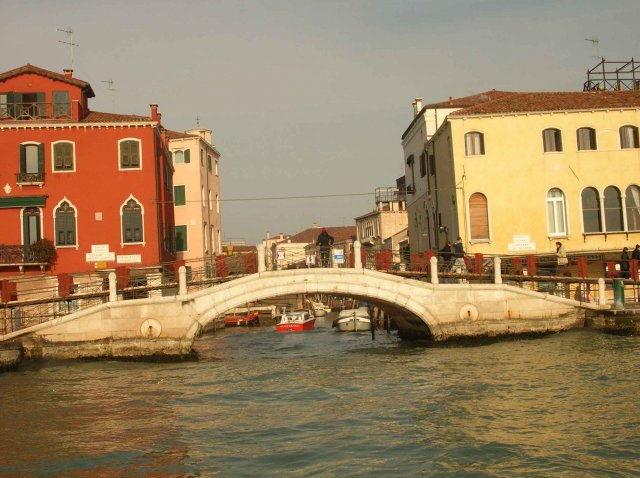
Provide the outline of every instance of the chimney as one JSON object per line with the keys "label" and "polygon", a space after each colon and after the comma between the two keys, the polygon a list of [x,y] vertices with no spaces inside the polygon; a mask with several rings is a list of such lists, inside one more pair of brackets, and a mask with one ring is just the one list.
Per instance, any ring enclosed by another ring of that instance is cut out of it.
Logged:
{"label": "chimney", "polygon": [[161,119],[162,115],[161,113],[157,113],[157,120],[159,125],[161,125]]}
{"label": "chimney", "polygon": [[450,95],[448,101],[450,106],[451,105],[453,104],[453,99]]}
{"label": "chimney", "polygon": [[67,78],[72,78],[73,76],[73,69],[63,69],[64,76]]}
{"label": "chimney", "polygon": [[151,117],[152,121],[159,121],[158,112],[158,105],[156,104],[150,104],[151,113]]}
{"label": "chimney", "polygon": [[422,98],[416,97],[415,100],[415,115],[417,116],[420,112],[422,109]]}

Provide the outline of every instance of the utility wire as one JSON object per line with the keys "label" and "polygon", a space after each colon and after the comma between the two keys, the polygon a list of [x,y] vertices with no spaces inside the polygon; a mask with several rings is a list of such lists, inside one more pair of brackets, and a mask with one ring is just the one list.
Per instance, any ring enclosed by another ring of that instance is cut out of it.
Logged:
{"label": "utility wire", "polygon": [[[355,193],[333,194],[318,195],[298,196],[263,197],[247,198],[237,198],[225,199],[219,198],[218,202],[229,202],[252,201],[261,201],[280,200],[303,199],[328,198],[339,197],[366,196],[371,196],[375,193],[369,192],[367,193]],[[183,202],[187,203],[202,202],[201,198],[196,200],[186,200]],[[165,203],[174,203],[175,201],[165,201]],[[208,199],[203,202],[208,202]],[[212,199],[212,201],[216,201]]]}

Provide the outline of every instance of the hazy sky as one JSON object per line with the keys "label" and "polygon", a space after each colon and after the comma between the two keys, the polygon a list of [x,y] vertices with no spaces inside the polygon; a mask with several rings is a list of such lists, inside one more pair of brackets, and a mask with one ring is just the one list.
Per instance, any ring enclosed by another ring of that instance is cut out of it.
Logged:
{"label": "hazy sky", "polygon": [[[581,91],[587,69],[595,64],[597,53],[610,60],[640,59],[640,0],[577,0],[307,1],[303,0],[237,1],[119,1],[107,0],[59,1],[0,0],[2,12],[2,72],[29,63],[58,72],[71,65],[67,36],[56,29],[73,29],[75,77],[90,82],[97,96],[89,102],[91,110],[149,115],[149,103],[158,103],[165,127],[178,131],[193,128],[199,115],[201,125],[212,130],[215,144],[221,153],[223,239],[243,239],[254,244],[267,233],[297,233],[315,222],[325,226],[353,225],[353,218],[372,210],[374,188],[395,185],[395,179],[404,174],[400,137],[412,119],[411,101],[417,96],[429,103],[494,89],[517,91]],[[270,200],[266,198],[344,195],[350,196]],[[598,51],[585,38],[598,38]]]}

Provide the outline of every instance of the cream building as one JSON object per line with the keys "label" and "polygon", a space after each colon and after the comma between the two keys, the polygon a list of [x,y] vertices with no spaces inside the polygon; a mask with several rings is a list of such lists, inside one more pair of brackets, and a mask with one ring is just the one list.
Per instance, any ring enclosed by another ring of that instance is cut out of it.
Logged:
{"label": "cream building", "polygon": [[[550,93],[508,93],[495,91],[425,107],[420,111],[403,136],[408,197],[410,239],[412,252],[441,248],[445,241],[461,236],[467,253],[477,253],[505,255],[547,254],[555,252],[555,241],[563,242],[568,251],[580,253],[611,252],[640,243],[640,153],[638,137],[640,122],[640,91],[613,91]],[[441,122],[431,131],[425,113],[432,108]],[[441,118],[440,106],[461,106]]]}
{"label": "cream building", "polygon": [[211,257],[222,252],[221,238],[220,185],[219,168],[220,154],[213,143],[211,131],[200,127],[183,132],[167,131],[169,142],[169,148],[172,154],[175,171],[173,178],[174,192],[174,208],[176,231],[176,255],[178,260],[191,260]]}

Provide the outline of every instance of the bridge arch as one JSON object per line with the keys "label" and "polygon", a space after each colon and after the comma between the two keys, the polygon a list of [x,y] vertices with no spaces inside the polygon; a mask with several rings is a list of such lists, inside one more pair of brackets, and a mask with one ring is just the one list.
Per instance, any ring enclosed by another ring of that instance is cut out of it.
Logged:
{"label": "bridge arch", "polygon": [[197,315],[197,321],[187,334],[187,338],[194,338],[199,330],[224,312],[233,308],[243,306],[247,303],[290,294],[325,294],[349,296],[393,307],[419,319],[428,329],[432,336],[440,336],[440,327],[436,319],[427,306],[433,293],[433,288],[431,284],[366,269],[337,269],[316,268],[282,271],[271,271],[254,274],[209,288],[191,295],[192,305]]}

